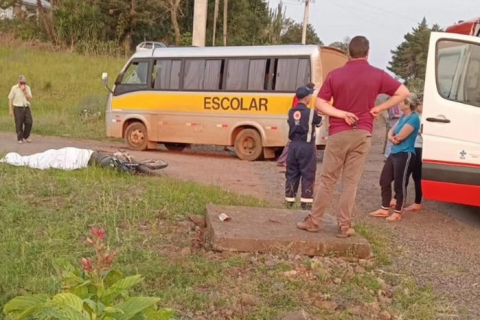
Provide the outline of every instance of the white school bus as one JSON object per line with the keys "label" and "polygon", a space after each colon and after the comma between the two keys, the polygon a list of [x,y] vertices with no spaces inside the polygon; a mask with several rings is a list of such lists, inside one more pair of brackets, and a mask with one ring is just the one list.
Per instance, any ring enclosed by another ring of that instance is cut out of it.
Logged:
{"label": "white school bus", "polygon": [[426,75],[422,121],[423,152],[422,187],[425,199],[469,205],[480,207],[480,37],[474,35],[480,35],[480,19],[472,20],[472,26],[464,31],[447,28],[447,31],[459,33],[465,32],[469,34],[441,33],[432,33],[430,40]]}
{"label": "white school bus", "polygon": [[[109,96],[106,114],[106,136],[124,138],[131,149],[139,150],[155,149],[160,142],[169,150],[181,150],[190,144],[199,144],[223,146],[233,146],[238,157],[244,160],[255,160],[275,157],[275,151],[283,147],[288,141],[287,116],[297,87],[312,82],[319,88],[328,72],[344,65],[348,57],[338,49],[313,45],[284,45],[280,46],[211,47],[191,47],[161,48],[135,53],[126,64],[117,78]],[[322,147],[327,137],[328,121],[317,131],[317,146]],[[108,75],[102,74],[103,82],[108,84]]]}

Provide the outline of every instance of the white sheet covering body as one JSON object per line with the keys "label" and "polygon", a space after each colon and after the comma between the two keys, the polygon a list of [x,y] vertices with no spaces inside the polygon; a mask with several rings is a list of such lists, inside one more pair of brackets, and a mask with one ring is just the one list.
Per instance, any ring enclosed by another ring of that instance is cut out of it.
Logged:
{"label": "white sheet covering body", "polygon": [[50,169],[73,170],[87,167],[91,156],[94,151],[93,150],[69,147],[56,150],[52,149],[39,153],[28,156],[22,156],[17,153],[8,153],[5,157],[0,160],[0,162],[7,163],[16,166],[26,166],[32,168],[44,170],[45,169]]}

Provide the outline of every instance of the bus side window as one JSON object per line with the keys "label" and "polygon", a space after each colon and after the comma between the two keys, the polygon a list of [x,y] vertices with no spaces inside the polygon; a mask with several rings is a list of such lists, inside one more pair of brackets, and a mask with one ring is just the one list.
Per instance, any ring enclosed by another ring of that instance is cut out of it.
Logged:
{"label": "bus side window", "polygon": [[168,89],[175,90],[179,90],[180,88],[180,76],[181,72],[182,62],[181,60],[172,60],[171,70],[170,77],[170,88]]}
{"label": "bus side window", "polygon": [[265,72],[265,76],[264,85],[263,89],[268,91],[269,89],[270,91],[270,79],[274,77],[271,77],[272,71],[270,68],[270,67],[272,60],[273,59],[267,59],[264,72]]}
{"label": "bus side window", "polygon": [[253,91],[261,91],[266,90],[265,83],[266,81],[268,85],[268,78],[265,77],[269,75],[266,72],[267,59],[251,59],[250,62],[248,77],[248,90]]}
{"label": "bus side window", "polygon": [[179,88],[180,71],[181,65],[181,60],[157,60],[154,66],[153,77],[153,88],[159,90],[178,90]]}
{"label": "bus side window", "polygon": [[226,90],[243,91],[247,90],[248,84],[248,79],[249,67],[250,59],[229,59],[227,65]]}
{"label": "bus side window", "polygon": [[279,59],[275,59],[274,75],[273,84],[273,90],[278,91],[291,92],[295,92],[298,87],[305,85],[310,81],[310,63],[309,59],[285,58],[281,58]]}
{"label": "bus side window", "polygon": [[299,86],[304,86],[310,82],[311,82],[310,71],[310,60],[308,59],[299,59],[298,69],[297,73],[297,77],[296,88],[301,87]]}
{"label": "bus side window", "polygon": [[205,59],[189,59],[185,61],[185,66],[183,82],[183,88],[186,90],[203,90],[203,83],[205,68]]}
{"label": "bus side window", "polygon": [[222,69],[224,60],[207,60],[205,66],[205,74],[203,86],[203,90],[217,90],[221,89],[222,73]]}

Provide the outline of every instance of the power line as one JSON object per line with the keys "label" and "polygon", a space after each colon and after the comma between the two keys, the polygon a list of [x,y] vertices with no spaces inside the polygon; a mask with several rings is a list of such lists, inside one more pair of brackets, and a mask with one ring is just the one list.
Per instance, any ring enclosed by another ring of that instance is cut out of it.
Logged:
{"label": "power line", "polygon": [[[336,6],[345,12],[353,16],[358,17],[358,12],[352,12],[351,8],[348,8],[348,9],[344,7],[338,3],[333,1],[328,2]],[[389,29],[393,31],[397,31],[399,30],[394,28],[394,27],[381,23],[377,18],[379,17],[375,17],[375,19],[372,19],[368,21],[376,25]],[[366,12],[369,14],[372,14],[368,12]],[[353,9],[356,10],[356,8]]]}
{"label": "power line", "polygon": [[418,22],[418,21],[410,16],[405,15],[397,12],[386,10],[370,4],[361,0],[355,0],[355,1],[364,5],[370,7],[379,11],[383,13],[388,13],[396,16],[400,16],[405,18],[411,21],[419,23]]}

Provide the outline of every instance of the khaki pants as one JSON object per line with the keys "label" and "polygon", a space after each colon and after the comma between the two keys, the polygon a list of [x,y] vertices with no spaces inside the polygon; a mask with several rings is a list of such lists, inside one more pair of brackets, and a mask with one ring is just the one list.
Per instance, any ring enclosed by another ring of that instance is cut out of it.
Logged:
{"label": "khaki pants", "polygon": [[329,205],[336,184],[342,172],[342,190],[340,198],[340,205],[337,217],[339,226],[350,226],[359,181],[363,172],[365,161],[371,146],[371,134],[363,130],[348,130],[333,135],[328,138],[320,178],[316,188],[316,192],[311,214],[310,215],[315,224],[320,224],[323,216]]}

